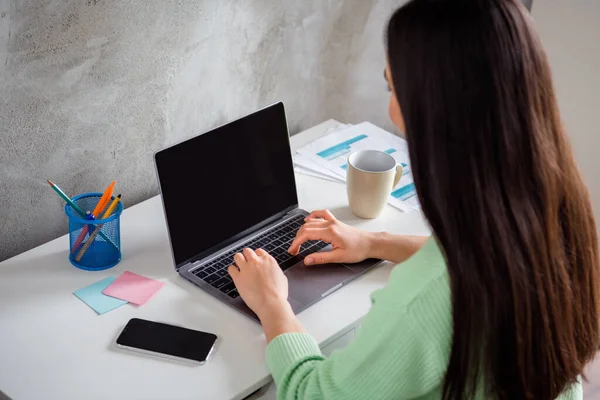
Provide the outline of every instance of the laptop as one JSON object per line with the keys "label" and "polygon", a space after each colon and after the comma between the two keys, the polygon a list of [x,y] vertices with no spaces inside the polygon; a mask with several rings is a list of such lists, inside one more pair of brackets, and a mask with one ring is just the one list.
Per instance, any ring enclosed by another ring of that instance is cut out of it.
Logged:
{"label": "laptop", "polygon": [[175,268],[181,276],[208,293],[257,321],[256,315],[245,305],[227,272],[228,266],[234,264],[233,255],[247,247],[254,249],[262,248],[275,258],[286,275],[289,283],[289,302],[297,314],[378,264],[380,260],[371,259],[355,264],[333,264],[305,266],[303,262],[305,256],[316,252],[332,250],[330,244],[319,241],[309,241],[302,246],[298,255],[293,256],[286,252],[308,213],[298,207],[298,199],[284,105],[280,102],[200,135],[157,152],[154,157]]}

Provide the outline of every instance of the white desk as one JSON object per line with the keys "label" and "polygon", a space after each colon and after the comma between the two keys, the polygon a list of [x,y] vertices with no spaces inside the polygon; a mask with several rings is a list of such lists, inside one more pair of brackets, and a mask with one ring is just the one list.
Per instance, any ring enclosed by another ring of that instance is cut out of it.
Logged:
{"label": "white desk", "polygon": [[[124,211],[122,218],[122,233],[123,261],[115,268],[100,272],[80,271],[68,263],[68,237],[64,236],[13,258],[0,263],[0,390],[17,400],[62,399],[242,399],[270,381],[264,355],[265,339],[260,326],[178,276],[173,268],[160,198],[156,196]],[[127,321],[134,317],[165,322],[215,333],[221,338],[211,360],[205,366],[191,366],[144,356],[114,348],[114,340]],[[385,285],[392,265],[386,264],[372,271],[299,314],[299,319],[323,347],[353,328],[370,307],[370,293]],[[419,212],[403,214],[388,206],[380,218],[368,221],[355,218],[348,209],[344,185],[301,175],[296,175],[300,207],[308,210],[328,208],[341,220],[364,229],[426,235],[430,231]],[[72,292],[108,276],[119,276],[125,269],[166,282],[164,288],[144,306],[127,305],[100,316],[75,297]],[[291,138],[294,149],[318,137],[338,122],[330,120]]]}

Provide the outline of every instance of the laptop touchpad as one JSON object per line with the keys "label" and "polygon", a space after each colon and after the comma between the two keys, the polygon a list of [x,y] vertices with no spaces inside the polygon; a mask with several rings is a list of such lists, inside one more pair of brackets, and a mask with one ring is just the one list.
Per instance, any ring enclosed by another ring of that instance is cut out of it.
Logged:
{"label": "laptop touchpad", "polygon": [[336,264],[332,263],[320,265],[306,266],[302,263],[288,270],[286,274],[289,284],[289,296],[303,305],[315,302],[320,299],[322,295],[335,286],[358,274],[357,272],[350,269],[341,264]]}

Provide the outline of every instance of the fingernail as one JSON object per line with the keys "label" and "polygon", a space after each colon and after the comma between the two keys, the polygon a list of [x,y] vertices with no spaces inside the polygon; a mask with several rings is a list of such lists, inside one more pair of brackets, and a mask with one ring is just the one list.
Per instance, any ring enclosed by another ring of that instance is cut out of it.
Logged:
{"label": "fingernail", "polygon": [[304,264],[307,265],[312,265],[313,263],[313,259],[311,258],[307,258],[304,260]]}

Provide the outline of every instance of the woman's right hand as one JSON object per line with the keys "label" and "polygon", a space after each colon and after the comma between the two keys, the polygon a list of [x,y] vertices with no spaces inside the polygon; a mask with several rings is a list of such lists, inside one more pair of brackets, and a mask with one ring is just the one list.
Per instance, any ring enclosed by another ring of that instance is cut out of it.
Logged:
{"label": "woman's right hand", "polygon": [[288,251],[292,255],[298,254],[301,245],[309,240],[320,240],[332,244],[332,251],[324,251],[311,254],[306,257],[304,261],[306,265],[320,264],[336,262],[344,262],[353,263],[362,261],[369,257],[371,242],[369,233],[347,225],[338,220],[327,210],[313,211],[305,220],[305,223],[298,232]]}

